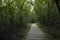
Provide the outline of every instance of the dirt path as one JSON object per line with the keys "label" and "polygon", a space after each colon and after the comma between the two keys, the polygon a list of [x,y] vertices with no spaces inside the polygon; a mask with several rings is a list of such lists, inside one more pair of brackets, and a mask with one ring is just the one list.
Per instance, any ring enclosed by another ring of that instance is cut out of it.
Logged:
{"label": "dirt path", "polygon": [[42,32],[40,28],[38,28],[36,24],[32,24],[32,26],[30,30],[27,35],[26,39],[24,40],[47,40],[46,35],[45,36],[44,32]]}

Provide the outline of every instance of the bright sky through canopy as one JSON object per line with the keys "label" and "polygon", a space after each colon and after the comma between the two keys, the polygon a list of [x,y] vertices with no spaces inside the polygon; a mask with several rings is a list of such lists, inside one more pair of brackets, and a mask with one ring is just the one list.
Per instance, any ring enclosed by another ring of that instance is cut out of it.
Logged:
{"label": "bright sky through canopy", "polygon": [[6,6],[6,3],[5,5],[4,0],[2,0],[2,5],[5,6]]}
{"label": "bright sky through canopy", "polygon": [[[34,7],[34,5],[32,5],[31,6],[31,13],[33,11]],[[35,0],[28,0],[26,1],[30,1],[34,4],[35,2]]]}
{"label": "bright sky through canopy", "polygon": [[35,6],[31,6],[31,13],[33,11],[34,7]]}
{"label": "bright sky through canopy", "polygon": [[35,2],[35,0],[32,0],[33,5]]}
{"label": "bright sky through canopy", "polygon": [[[34,5],[33,5],[31,5],[31,13],[33,11],[34,7]],[[35,2],[35,0],[32,0],[32,3],[34,4]]]}

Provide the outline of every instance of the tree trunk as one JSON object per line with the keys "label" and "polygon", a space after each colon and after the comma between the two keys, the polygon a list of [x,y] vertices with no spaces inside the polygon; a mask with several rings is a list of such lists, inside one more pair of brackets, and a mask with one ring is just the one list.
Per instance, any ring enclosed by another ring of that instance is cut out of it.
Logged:
{"label": "tree trunk", "polygon": [[2,7],[2,0],[0,0],[0,7]]}
{"label": "tree trunk", "polygon": [[55,2],[57,6],[59,13],[60,13],[59,1],[60,0],[55,0]]}

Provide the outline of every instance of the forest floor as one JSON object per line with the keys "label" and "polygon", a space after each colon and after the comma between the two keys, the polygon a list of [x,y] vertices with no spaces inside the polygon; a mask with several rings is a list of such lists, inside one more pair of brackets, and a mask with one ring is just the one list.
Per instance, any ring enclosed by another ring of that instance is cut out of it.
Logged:
{"label": "forest floor", "polygon": [[35,24],[32,24],[31,28],[27,35],[25,40],[48,40],[48,38],[47,38],[45,33]]}

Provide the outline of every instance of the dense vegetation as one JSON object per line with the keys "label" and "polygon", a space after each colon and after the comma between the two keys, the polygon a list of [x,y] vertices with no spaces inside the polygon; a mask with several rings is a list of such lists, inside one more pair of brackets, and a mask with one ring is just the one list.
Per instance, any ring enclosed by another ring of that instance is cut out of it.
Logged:
{"label": "dense vegetation", "polygon": [[[50,40],[60,40],[60,8],[59,10],[60,7],[59,6],[60,4],[58,0],[36,0],[35,5],[35,11],[37,16],[37,20],[41,28],[43,28],[46,33],[53,39]],[[57,3],[57,1],[58,1],[58,2]],[[41,25],[42,25],[42,26],[41,27]]]}
{"label": "dense vegetation", "polygon": [[[27,25],[29,25],[28,22],[30,21],[27,20],[29,16],[28,17],[30,9],[31,8],[27,5],[27,1],[25,0],[0,0],[0,40],[23,40],[25,35],[26,35],[27,32],[30,27]],[[29,2],[29,4],[30,4],[30,3]],[[27,8],[27,9],[26,10],[26,8]]]}
{"label": "dense vegetation", "polygon": [[34,0],[36,1],[32,0],[0,0],[0,40],[24,40],[25,37],[27,33],[30,28],[30,25],[28,24],[37,22],[39,25],[39,27],[43,29],[49,36],[47,37],[50,37],[51,40],[60,40],[60,0]]}

